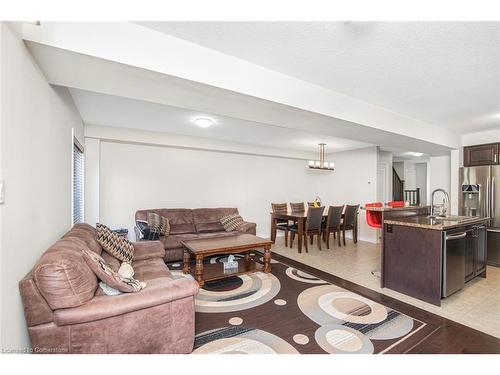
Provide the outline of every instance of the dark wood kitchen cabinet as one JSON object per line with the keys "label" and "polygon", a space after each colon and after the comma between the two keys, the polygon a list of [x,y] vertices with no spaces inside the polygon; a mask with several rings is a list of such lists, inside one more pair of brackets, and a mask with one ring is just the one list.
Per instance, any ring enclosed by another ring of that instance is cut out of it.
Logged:
{"label": "dark wood kitchen cabinet", "polygon": [[484,276],[486,269],[486,255],[487,251],[486,234],[486,227],[483,225],[472,227],[467,233],[465,256],[465,280],[466,282],[477,276]]}
{"label": "dark wood kitchen cabinet", "polygon": [[477,166],[499,164],[500,160],[499,154],[500,152],[500,143],[494,143],[490,144],[478,145],[464,147],[464,167]]}

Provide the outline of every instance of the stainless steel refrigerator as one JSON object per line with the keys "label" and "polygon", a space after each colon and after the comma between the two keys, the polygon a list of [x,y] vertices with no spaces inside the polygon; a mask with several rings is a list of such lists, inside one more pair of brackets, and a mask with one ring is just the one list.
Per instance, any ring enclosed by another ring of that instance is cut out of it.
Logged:
{"label": "stainless steel refrigerator", "polygon": [[500,165],[498,166],[488,166],[468,167],[460,168],[459,175],[459,215],[470,216],[479,216],[491,218],[487,228],[487,262],[491,265],[500,266],[500,186]]}

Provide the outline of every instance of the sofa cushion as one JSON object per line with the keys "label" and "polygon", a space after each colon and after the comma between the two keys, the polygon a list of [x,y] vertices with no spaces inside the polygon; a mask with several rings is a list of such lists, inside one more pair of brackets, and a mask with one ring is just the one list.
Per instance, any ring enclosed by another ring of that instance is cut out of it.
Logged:
{"label": "sofa cushion", "polygon": [[134,254],[134,262],[141,260],[153,258],[163,258],[165,254],[165,249],[163,243],[159,241],[141,241],[133,243],[135,251]]}
{"label": "sofa cushion", "polygon": [[65,234],[62,238],[70,238],[68,237],[78,238],[84,241],[85,243],[91,250],[100,255],[102,253],[102,249],[101,245],[97,242],[96,237],[96,230],[91,226],[87,224],[82,223],[78,224],[75,224],[72,229]]}
{"label": "sofa cushion", "polygon": [[147,220],[147,213],[152,212],[156,213],[168,219],[170,224],[170,234],[174,234],[195,233],[196,231],[194,226],[192,210],[190,209],[148,209],[146,210],[140,210],[136,212],[135,220]]}
{"label": "sofa cushion", "polygon": [[193,209],[193,218],[194,222],[197,232],[201,233],[206,232],[212,232],[223,231],[224,229],[220,221],[222,217],[232,214],[238,214],[238,210],[235,208],[200,208],[196,209]]}
{"label": "sofa cushion", "polygon": [[145,260],[138,261],[134,261],[133,266],[135,273],[135,278],[136,278],[147,283],[154,279],[163,278],[172,279],[171,273],[162,258],[154,258]]}
{"label": "sofa cushion", "polygon": [[162,236],[161,235],[160,240],[164,245],[165,249],[180,248],[182,247],[181,242],[181,241],[186,240],[188,240],[200,238],[199,234],[195,233],[186,233],[184,234],[173,234],[169,236]]}
{"label": "sofa cushion", "polygon": [[133,259],[134,252],[134,248],[131,242],[127,239],[113,232],[106,226],[97,222],[96,226],[97,232],[97,240],[102,247],[105,251],[123,262],[131,263]]}
{"label": "sofa cushion", "polygon": [[84,241],[78,238],[69,237],[59,240],[47,250],[33,268],[32,275],[38,289],[49,305],[53,310],[63,308],[79,306],[88,301],[93,297],[97,287],[97,278],[93,271],[89,268],[82,256],[82,250],[89,249]]}
{"label": "sofa cushion", "polygon": [[84,260],[96,275],[102,281],[112,288],[116,289],[123,292],[138,292],[146,286],[146,284],[133,278],[126,278],[121,276],[107,265],[102,257],[87,249],[83,249],[82,253]]}

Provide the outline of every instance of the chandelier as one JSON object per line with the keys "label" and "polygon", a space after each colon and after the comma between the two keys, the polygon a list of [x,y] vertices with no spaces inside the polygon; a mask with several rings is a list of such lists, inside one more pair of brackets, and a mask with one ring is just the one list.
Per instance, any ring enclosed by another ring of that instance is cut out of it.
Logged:
{"label": "chandelier", "polygon": [[319,154],[319,160],[310,160],[309,163],[309,168],[313,169],[328,170],[333,171],[334,169],[334,163],[325,161],[325,148],[326,144],[324,143],[320,143],[319,145],[320,149]]}

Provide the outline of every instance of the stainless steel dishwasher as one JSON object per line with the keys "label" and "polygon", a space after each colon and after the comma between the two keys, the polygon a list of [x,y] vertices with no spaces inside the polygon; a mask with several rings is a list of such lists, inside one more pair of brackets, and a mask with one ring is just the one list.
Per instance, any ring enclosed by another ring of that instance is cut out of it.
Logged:
{"label": "stainless steel dishwasher", "polygon": [[472,230],[464,230],[458,231],[445,231],[443,234],[443,247],[442,282],[442,297],[445,298],[463,288],[465,283],[465,262],[467,235]]}

